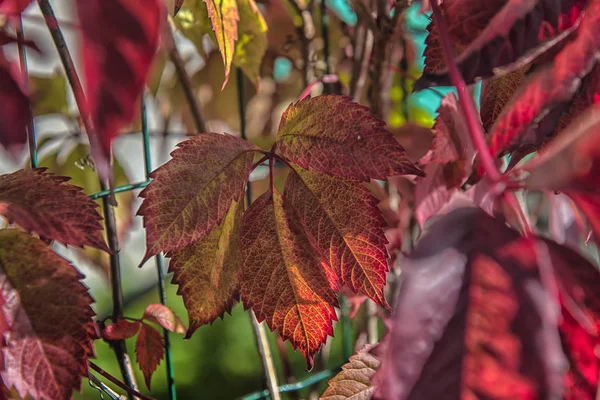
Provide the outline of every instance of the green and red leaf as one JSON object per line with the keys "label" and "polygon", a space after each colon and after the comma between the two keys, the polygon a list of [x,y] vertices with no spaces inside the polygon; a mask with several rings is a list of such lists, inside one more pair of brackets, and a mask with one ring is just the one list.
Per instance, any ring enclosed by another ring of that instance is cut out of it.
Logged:
{"label": "green and red leaf", "polygon": [[17,224],[27,230],[36,233],[44,238],[75,246],[91,246],[109,252],[102,236],[101,216],[97,212],[98,205],[83,193],[79,187],[66,183],[70,179],[49,173],[44,169],[19,170],[10,174],[0,175],[0,214],[7,218],[9,222]]}
{"label": "green and red leaf", "polygon": [[172,154],[173,159],[151,173],[152,183],[139,194],[145,199],[138,212],[144,219],[147,237],[147,249],[142,263],[159,252],[168,252],[185,248],[200,240],[211,232],[223,220],[233,201],[238,201],[243,194],[257,147],[246,141],[227,134],[205,133],[182,142]]}
{"label": "green and red leaf", "polygon": [[43,242],[26,233],[13,229],[0,230],[0,254],[1,310],[5,324],[0,324],[6,345],[3,349],[4,363],[2,378],[7,387],[15,387],[22,398],[28,394],[35,399],[47,399],[66,400],[71,399],[74,390],[80,390],[81,378],[87,376],[87,360],[93,353],[92,341],[96,335],[91,305],[93,301],[86,288],[80,281],[83,277],[73,266],[56,254]]}
{"label": "green and red leaf", "polygon": [[90,113],[94,128],[94,132],[88,132],[95,162],[101,177],[108,178],[110,174],[111,143],[120,130],[133,120],[136,114],[138,101],[143,92],[153,59],[158,48],[160,36],[165,15],[165,6],[162,0],[88,0],[76,2],[83,37],[82,46],[88,106],[89,110],[79,110],[83,114]]}
{"label": "green and red leaf", "polygon": [[135,351],[138,364],[143,374],[146,386],[150,389],[151,387],[151,378],[164,356],[164,347],[163,338],[159,332],[153,327],[143,322],[135,344]]}
{"label": "green and red leaf", "polygon": [[267,192],[257,199],[246,212],[242,221],[241,239],[243,258],[243,279],[240,294],[246,308],[252,308],[260,322],[265,320],[271,330],[276,330],[306,357],[309,368],[312,368],[314,352],[318,351],[328,336],[333,334],[332,321],[337,319],[334,307],[338,305],[335,291],[338,285],[337,278],[316,245],[315,240],[305,229],[298,216],[280,193],[275,189],[272,193]]}
{"label": "green and red leaf", "polygon": [[211,232],[201,239],[188,247],[170,252],[171,260],[169,266],[169,271],[174,273],[172,282],[179,285],[178,294],[182,296],[189,318],[188,338],[197,329],[204,324],[211,323],[218,317],[231,310],[234,300],[238,296],[241,283],[242,263],[242,258],[239,240],[239,231],[243,209],[243,202],[234,202],[221,224],[215,226]]}
{"label": "green and red leaf", "polygon": [[339,278],[341,285],[346,285],[355,292],[366,295],[382,307],[389,308],[383,292],[388,270],[386,245],[388,242],[384,234],[385,222],[377,206],[378,201],[361,182],[338,179],[318,172],[298,169],[290,170],[285,186],[284,198],[297,215],[307,231],[312,233],[322,254],[328,255],[328,263]]}
{"label": "green and red leaf", "polygon": [[409,160],[404,149],[385,128],[385,123],[370,113],[366,107],[354,102],[349,97],[324,95],[305,99],[289,106],[282,116],[276,142],[280,151],[287,159],[305,169],[317,171],[330,175],[350,179],[366,181],[373,179],[385,180],[388,176],[409,174],[422,175],[421,171]]}

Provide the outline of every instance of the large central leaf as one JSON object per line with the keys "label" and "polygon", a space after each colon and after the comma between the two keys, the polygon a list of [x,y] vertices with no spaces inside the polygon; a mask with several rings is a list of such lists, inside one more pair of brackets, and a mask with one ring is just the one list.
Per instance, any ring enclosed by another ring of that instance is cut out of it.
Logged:
{"label": "large central leaf", "polygon": [[245,306],[254,310],[259,321],[265,320],[272,330],[277,330],[297,348],[303,352],[311,368],[314,354],[326,340],[327,336],[333,334],[332,321],[337,318],[333,307],[338,305],[335,291],[337,287],[337,278],[320,252],[316,251],[314,238],[306,232],[298,216],[278,191],[274,189],[273,193],[267,192],[254,202],[243,217],[241,242],[244,261],[243,280],[241,290],[241,296]]}
{"label": "large central leaf", "polygon": [[388,268],[387,261],[388,255],[385,247],[387,240],[384,235],[385,222],[377,205],[378,201],[360,182],[341,180],[317,172],[295,169],[289,173],[286,183],[284,195],[300,218],[307,230],[312,233],[322,253],[328,256],[328,262],[340,279],[341,284],[349,286],[354,292],[363,294],[371,298],[383,307],[389,307],[383,294]]}

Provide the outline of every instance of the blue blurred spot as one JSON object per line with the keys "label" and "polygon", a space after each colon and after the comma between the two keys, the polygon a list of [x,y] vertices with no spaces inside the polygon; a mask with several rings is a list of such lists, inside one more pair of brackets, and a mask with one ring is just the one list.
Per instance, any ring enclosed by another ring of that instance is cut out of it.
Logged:
{"label": "blue blurred spot", "polygon": [[274,64],[274,72],[273,76],[276,82],[282,82],[288,79],[290,75],[292,68],[292,62],[288,58],[282,57],[276,57]]}
{"label": "blue blurred spot", "polygon": [[333,11],[343,22],[350,26],[355,26],[357,23],[357,17],[355,13],[351,7],[348,0],[326,0],[327,7]]}

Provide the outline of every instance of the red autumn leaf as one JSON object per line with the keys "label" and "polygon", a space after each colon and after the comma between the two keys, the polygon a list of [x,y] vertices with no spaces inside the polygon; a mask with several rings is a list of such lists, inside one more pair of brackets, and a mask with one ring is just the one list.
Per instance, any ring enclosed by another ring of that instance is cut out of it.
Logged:
{"label": "red autumn leaf", "polygon": [[0,215],[28,230],[36,233],[44,238],[79,247],[89,246],[110,252],[103,239],[102,232],[101,217],[96,210],[98,205],[84,194],[79,187],[66,183],[70,179],[46,172],[46,168],[37,169],[19,170],[10,174],[0,175]]}
{"label": "red autumn leaf", "polygon": [[152,376],[164,356],[164,348],[163,339],[160,333],[155,328],[143,322],[136,341],[135,351],[138,364],[144,376],[146,386],[150,389]]}
{"label": "red autumn leaf", "polygon": [[341,400],[345,399],[364,400],[370,400],[375,389],[371,382],[371,379],[380,365],[380,361],[373,355],[369,353],[372,347],[371,345],[367,345],[350,357],[348,362],[342,366],[342,371],[328,381],[328,387],[320,397],[323,400]]}
{"label": "red autumn leaf", "polygon": [[585,215],[595,233],[594,238],[598,241],[600,229],[600,192],[598,192],[600,171],[600,152],[597,144],[600,139],[600,105],[594,105],[576,119],[552,141],[546,146],[540,150],[541,155],[527,163],[523,168],[530,173],[524,184],[530,189],[545,190],[558,190],[563,192],[573,200],[577,206]]}
{"label": "red autumn leaf", "polygon": [[422,238],[414,252],[402,263],[403,283],[398,300],[388,349],[375,378],[379,397],[397,400],[411,398],[438,399],[473,398],[500,398],[523,399],[560,397],[562,383],[562,374],[566,365],[557,330],[558,321],[548,309],[552,299],[541,283],[537,262],[536,244],[534,240],[522,238],[504,224],[471,207],[456,209],[434,223]]}
{"label": "red autumn leaf", "polygon": [[9,15],[10,16],[16,16],[20,14],[28,7],[32,0],[0,0],[0,13]]}
{"label": "red autumn leaf", "polygon": [[495,124],[491,131],[490,142],[490,150],[494,156],[531,144],[539,144],[549,129],[531,129],[538,123],[551,111],[562,104],[569,102],[581,84],[581,80],[590,72],[598,60],[600,52],[600,1],[593,0],[586,11],[576,32],[576,36],[571,42],[567,43],[550,65],[543,66],[530,76],[522,88],[516,92],[513,98]]}
{"label": "red autumn leaf", "polygon": [[367,181],[374,179],[385,180],[388,176],[408,174],[422,175],[421,171],[410,162],[404,149],[385,128],[385,123],[369,113],[367,108],[343,96],[324,95],[305,99],[289,106],[282,116],[276,142],[279,150],[287,159],[305,169],[318,171],[329,175],[358,180]]}
{"label": "red autumn leaf", "polygon": [[141,327],[141,323],[138,321],[133,321],[122,320],[111,324],[106,327],[102,330],[102,337],[107,340],[124,340],[132,337],[136,335],[139,331]]}
{"label": "red autumn leaf", "polygon": [[218,317],[231,310],[234,300],[238,296],[242,275],[242,257],[239,242],[239,230],[243,208],[242,202],[234,202],[221,224],[215,226],[211,232],[195,243],[181,250],[175,250],[169,253],[171,260],[169,266],[169,271],[174,273],[172,282],[179,285],[178,294],[182,295],[189,317],[189,326],[187,334],[188,339],[194,331],[204,324],[211,323]]}
{"label": "red autumn leaf", "polygon": [[557,127],[556,132],[560,132],[565,128],[576,118],[593,105],[600,102],[600,65],[597,63],[590,73],[583,79],[580,90],[575,95],[568,109],[561,117]]}
{"label": "red autumn leaf", "polygon": [[312,232],[322,254],[328,255],[327,261],[340,280],[340,285],[346,285],[356,293],[364,294],[381,306],[389,309],[383,291],[388,270],[386,245],[387,241],[384,234],[385,222],[377,206],[378,200],[359,182],[342,180],[317,172],[298,169],[290,171],[285,186],[284,197],[309,232]]}
{"label": "red autumn leaf", "polygon": [[521,68],[508,74],[495,78],[484,81],[481,91],[480,109],[480,113],[483,126],[486,132],[489,132],[495,122],[502,112],[505,106],[513,96],[514,94],[525,81],[525,68]]}
{"label": "red autumn leaf", "polygon": [[[475,0],[452,0],[441,3],[445,14],[445,19],[451,27],[450,36],[454,43],[464,49],[456,59],[459,69],[467,83],[473,83],[478,76],[484,78],[518,69],[566,38],[577,25],[579,17],[589,0],[514,0],[486,2],[479,2]],[[438,45],[425,52],[427,58],[440,60],[429,68],[427,59],[424,75],[415,83],[416,90],[434,85],[451,86],[447,68],[440,69],[442,47]],[[437,30],[432,23],[428,30]],[[465,40],[472,40],[466,47]],[[477,11],[474,15],[472,9]]]}
{"label": "red autumn leaf", "polygon": [[452,197],[466,181],[470,174],[472,161],[475,155],[475,150],[472,144],[464,118],[458,109],[458,102],[454,94],[450,93],[442,101],[434,129],[434,136],[432,150],[424,158],[427,162],[425,172],[427,176],[417,178],[415,190],[415,217],[422,227],[426,220],[437,213],[441,208],[449,202]]}
{"label": "red autumn leaf", "polygon": [[172,153],[172,160],[151,173],[153,182],[139,194],[145,199],[138,212],[144,219],[147,237],[147,249],[142,263],[161,251],[167,252],[188,247],[210,233],[216,225],[220,224],[230,208],[232,201],[237,201],[243,194],[257,146],[228,134],[205,133],[189,139],[179,144],[179,148]]}
{"label": "red autumn leaf", "polygon": [[306,358],[310,369],[312,366],[314,353],[319,349],[329,335],[333,334],[332,321],[337,320],[334,308],[338,304],[335,292],[337,288],[337,278],[316,245],[314,237],[307,232],[295,211],[275,188],[272,193],[268,192],[257,199],[245,213],[242,222],[242,234],[241,241],[244,260],[243,279],[240,294],[245,307],[253,309],[259,321],[265,320],[271,330],[277,330],[283,338],[289,340],[295,348],[299,348]]}
{"label": "red autumn leaf", "polygon": [[82,46],[88,106],[94,126],[94,132],[88,132],[95,162],[101,177],[107,178],[110,174],[109,167],[112,141],[119,131],[135,117],[138,100],[143,91],[153,58],[158,48],[160,35],[164,18],[164,5],[162,0],[129,1],[125,0],[88,0],[76,2],[83,37]]}
{"label": "red autumn leaf", "polygon": [[27,128],[30,118],[30,102],[23,85],[21,76],[16,65],[5,60],[0,55],[0,102],[2,105],[0,108],[0,144],[7,149],[14,153],[20,152],[27,141]]}
{"label": "red autumn leaf", "polygon": [[600,277],[597,267],[569,248],[547,241],[549,252],[551,256],[555,275],[558,280],[560,289],[562,319],[559,327],[563,344],[569,363],[569,369],[565,377],[565,394],[563,398],[567,400],[595,400],[598,387],[598,377],[600,361],[596,350],[600,344],[600,300],[598,296],[598,289],[600,285]]}
{"label": "red autumn leaf", "polygon": [[56,254],[43,242],[23,232],[12,229],[0,230],[0,268],[2,314],[6,322],[3,332],[6,345],[3,350],[4,364],[2,379],[8,387],[15,387],[22,398],[28,394],[35,399],[46,399],[67,400],[72,398],[73,390],[80,390],[81,378],[87,376],[87,358],[93,355],[92,341],[96,334],[93,320],[92,299],[87,289],[80,281],[84,277],[65,260]]}
{"label": "red autumn leaf", "polygon": [[186,328],[180,318],[167,306],[160,304],[151,304],[146,307],[143,316],[143,320],[155,323],[170,331],[182,334],[186,332]]}

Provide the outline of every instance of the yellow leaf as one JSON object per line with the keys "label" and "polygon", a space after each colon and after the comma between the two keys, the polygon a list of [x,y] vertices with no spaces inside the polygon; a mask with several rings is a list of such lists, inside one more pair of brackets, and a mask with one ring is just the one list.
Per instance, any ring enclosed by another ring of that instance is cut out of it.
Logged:
{"label": "yellow leaf", "polygon": [[237,3],[239,14],[238,34],[239,38],[236,44],[235,51],[235,55],[233,61],[236,66],[240,67],[255,85],[258,84],[260,76],[260,68],[262,60],[267,48],[267,25],[263,17],[254,0],[238,0]]}

